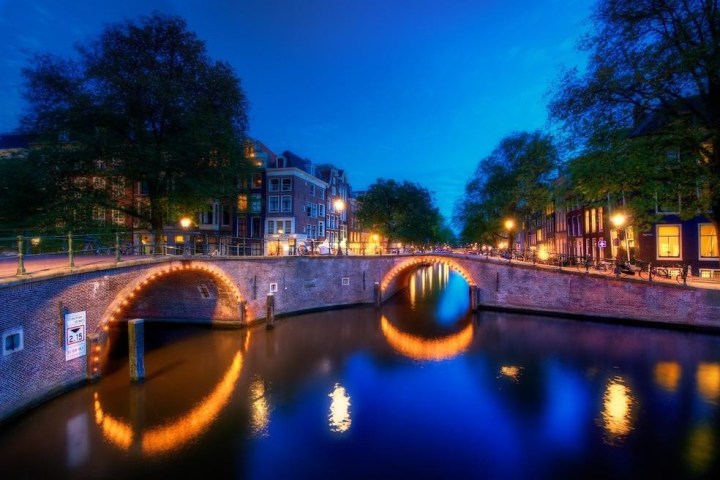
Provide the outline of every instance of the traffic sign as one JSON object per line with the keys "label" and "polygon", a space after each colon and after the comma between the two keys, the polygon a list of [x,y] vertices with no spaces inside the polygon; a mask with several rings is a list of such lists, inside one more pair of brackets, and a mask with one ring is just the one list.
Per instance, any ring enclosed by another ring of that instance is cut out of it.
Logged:
{"label": "traffic sign", "polygon": [[606,241],[602,239],[598,241],[598,247],[601,248],[605,248],[606,246]]}

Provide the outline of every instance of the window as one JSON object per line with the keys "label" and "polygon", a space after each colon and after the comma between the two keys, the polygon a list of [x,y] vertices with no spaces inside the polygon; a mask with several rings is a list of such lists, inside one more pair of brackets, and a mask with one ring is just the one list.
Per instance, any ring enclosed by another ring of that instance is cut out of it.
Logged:
{"label": "window", "polygon": [[597,214],[596,209],[592,209],[590,213],[591,222],[590,223],[590,231],[592,232],[596,232],[597,230]]}
{"label": "window", "polygon": [[317,230],[318,239],[319,238],[324,238],[325,236],[325,225],[324,221],[318,221]]}
{"label": "window", "polygon": [[292,179],[290,178],[282,178],[281,181],[281,190],[284,191],[292,191]]}
{"label": "window", "polygon": [[321,199],[325,199],[325,190],[324,188],[320,188],[319,191],[319,198]]}
{"label": "window", "polygon": [[316,187],[314,184],[310,184],[309,189],[309,193],[311,196],[315,196],[316,194]]}
{"label": "window", "polygon": [[276,192],[280,191],[280,179],[278,178],[270,178],[269,181],[269,191],[272,192]]}
{"label": "window", "polygon": [[255,194],[251,194],[251,205],[250,205],[252,214],[253,213],[260,213],[261,211],[261,194],[257,193]]}
{"label": "window", "polygon": [[116,210],[112,210],[112,219],[113,223],[120,225],[124,225],[125,221],[125,215],[122,211]]}
{"label": "window", "polygon": [[590,228],[590,214],[589,210],[585,210],[585,221],[584,223],[586,232],[587,231],[591,231]]}
{"label": "window", "polygon": [[247,219],[244,217],[240,217],[239,219],[238,217],[237,232],[237,236],[243,238],[247,237],[248,235],[248,226]]}
{"label": "window", "polygon": [[317,206],[317,216],[320,218],[324,218],[326,213],[325,212],[325,206],[323,203],[319,203]]}
{"label": "window", "polygon": [[120,198],[124,195],[125,191],[125,181],[123,177],[116,177],[111,185],[111,192],[112,198],[116,199]]}
{"label": "window", "polygon": [[292,197],[288,195],[283,195],[281,198],[281,212],[291,212],[292,210]]}
{"label": "window", "polygon": [[93,217],[94,220],[99,222],[104,223],[105,219],[105,209],[102,207],[93,207],[92,213]]}
{"label": "window", "polygon": [[279,212],[279,201],[280,197],[275,195],[276,196],[269,196],[268,199],[268,212],[272,213],[276,213]]}
{"label": "window", "polygon": [[3,332],[2,337],[2,344],[3,356],[4,356],[20,351],[24,349],[23,334],[23,329],[14,329]]}
{"label": "window", "polygon": [[712,258],[718,258],[719,255],[718,250],[716,230],[713,224],[701,224],[699,227],[700,247],[699,245],[700,257],[701,259]]}
{"label": "window", "polygon": [[222,225],[225,226],[229,226],[230,224],[230,209],[228,205],[222,205],[221,208],[221,217]]}
{"label": "window", "polygon": [[274,234],[275,232],[275,221],[273,220],[268,220],[267,222],[267,226],[266,230],[267,234]]}
{"label": "window", "polygon": [[[284,223],[284,230],[285,234],[289,234],[294,233],[294,231],[292,227],[292,221],[290,220],[286,220]],[[278,222],[279,225],[282,222]]]}
{"label": "window", "polygon": [[604,220],[603,209],[604,208],[600,207],[597,212],[598,218],[598,230],[599,232],[603,232],[603,224]]}
{"label": "window", "polygon": [[668,258],[680,258],[680,225],[657,225],[657,255],[659,259]]}
{"label": "window", "polygon": [[240,194],[238,197],[237,206],[238,212],[247,212],[248,210],[248,198],[247,194]]}
{"label": "window", "polygon": [[253,189],[257,189],[262,188],[262,174],[258,173],[252,175],[252,187]]}
{"label": "window", "polygon": [[93,177],[93,188],[99,190],[105,189],[106,185],[106,181],[104,177]]}
{"label": "window", "polygon": [[250,238],[262,238],[262,219],[259,217],[251,217],[251,227]]}

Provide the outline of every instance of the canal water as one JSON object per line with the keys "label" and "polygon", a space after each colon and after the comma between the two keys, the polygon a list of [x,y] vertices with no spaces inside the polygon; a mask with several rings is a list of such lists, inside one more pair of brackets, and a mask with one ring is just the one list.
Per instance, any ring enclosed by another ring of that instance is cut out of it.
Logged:
{"label": "canal water", "polygon": [[418,271],[407,289],[379,310],[364,307],[313,313],[277,320],[275,329],[220,330],[175,324],[147,325],[146,382],[135,386],[128,381],[126,331],[113,331],[113,358],[100,382],[77,389],[39,407],[0,429],[0,478],[119,478],[357,479],[388,478],[455,479],[720,478],[720,336],[498,312],[469,313],[468,286],[461,277],[438,265]]}

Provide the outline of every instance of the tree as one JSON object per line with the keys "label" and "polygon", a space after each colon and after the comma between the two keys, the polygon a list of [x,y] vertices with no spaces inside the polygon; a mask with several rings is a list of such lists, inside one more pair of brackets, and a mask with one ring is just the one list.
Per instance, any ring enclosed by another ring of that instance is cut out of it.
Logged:
{"label": "tree", "polygon": [[[247,165],[243,152],[247,120],[247,102],[239,80],[228,64],[211,60],[206,53],[204,43],[189,31],[181,18],[154,14],[141,20],[108,26],[96,40],[77,46],[78,60],[63,59],[43,54],[35,56],[30,66],[24,69],[25,95],[29,108],[22,122],[25,130],[40,133],[41,141],[28,155],[29,161],[39,165],[45,162],[51,165],[57,201],[74,202],[81,197],[97,207],[117,209],[149,223],[159,239],[165,224],[172,223],[182,214],[196,210],[209,199],[234,193],[238,175]],[[111,190],[120,178],[128,185],[141,183],[149,201],[149,210],[132,203],[120,203]],[[79,212],[75,207],[71,212],[58,211],[57,221],[76,226]],[[101,178],[89,188],[83,179]]]}
{"label": "tree", "polygon": [[717,0],[602,0],[595,9],[594,20],[595,30],[586,35],[580,47],[589,54],[588,68],[582,73],[575,69],[564,73],[550,103],[551,116],[562,123],[567,137],[580,154],[572,166],[573,178],[588,200],[609,197],[622,198],[640,224],[647,223],[655,198],[673,198],[676,205],[680,202],[684,216],[694,216],[698,211],[707,212],[719,235],[720,209],[720,10]]}
{"label": "tree", "polygon": [[431,193],[425,188],[417,184],[405,181],[400,184],[394,180],[387,180],[380,178],[358,199],[357,217],[362,227],[382,235],[386,238],[388,246],[395,241],[425,245],[446,240],[447,231],[444,227],[443,221],[438,209],[435,205]]}
{"label": "tree", "polygon": [[466,243],[479,241],[493,244],[505,229],[504,220],[523,221],[538,212],[544,212],[547,205],[552,199],[551,181],[557,176],[558,161],[558,153],[551,137],[537,131],[532,133],[524,132],[515,133],[503,139],[489,156],[480,161],[472,177],[465,186],[465,196],[456,203],[454,217],[460,228],[462,241]]}

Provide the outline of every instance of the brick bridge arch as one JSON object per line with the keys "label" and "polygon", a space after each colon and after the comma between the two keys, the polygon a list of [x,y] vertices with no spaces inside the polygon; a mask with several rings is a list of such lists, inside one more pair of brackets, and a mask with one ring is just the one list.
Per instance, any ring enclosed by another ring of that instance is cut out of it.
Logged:
{"label": "brick bridge arch", "polygon": [[144,271],[142,275],[134,279],[118,292],[101,317],[100,327],[107,331],[109,323],[121,321],[128,318],[133,318],[206,320],[213,323],[240,322],[242,314],[241,309],[244,304],[244,298],[235,282],[221,269],[213,263],[203,262],[182,261],[159,265]]}
{"label": "brick bridge arch", "polygon": [[393,292],[403,287],[408,276],[416,269],[421,266],[439,264],[446,265],[451,269],[461,275],[469,285],[478,284],[473,271],[465,266],[461,259],[446,256],[426,255],[421,256],[405,257],[401,257],[398,261],[382,278],[380,283],[381,293],[383,299],[389,292]]}

